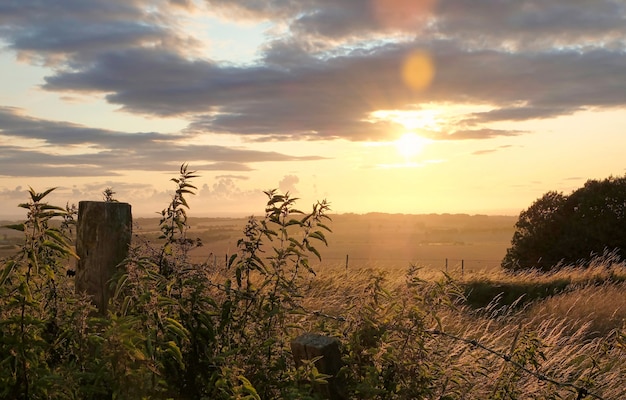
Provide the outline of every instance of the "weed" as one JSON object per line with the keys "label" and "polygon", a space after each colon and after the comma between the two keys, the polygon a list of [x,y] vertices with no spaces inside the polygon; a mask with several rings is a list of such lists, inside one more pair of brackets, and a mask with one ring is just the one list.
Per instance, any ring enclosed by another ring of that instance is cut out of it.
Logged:
{"label": "weed", "polygon": [[[625,275],[619,263],[594,265],[583,272],[572,269],[545,278],[533,274],[493,277],[476,282],[458,281],[445,274],[435,277],[411,266],[402,276],[375,270],[313,270],[310,259],[321,259],[317,246],[327,244],[329,204],[324,201],[315,203],[310,212],[299,211],[292,196],[268,190],[264,216],[249,219],[237,244],[237,251],[218,272],[216,264],[192,263],[188,252],[202,243],[189,235],[187,196],[195,194],[194,172],[182,165],[171,202],[161,213],[159,240],[134,243],[127,259],[117,269],[107,315],[97,315],[87,298],[74,293],[73,277],[64,272],[74,254],[70,235],[75,209],[52,206],[43,201],[53,188],[42,193],[29,190],[30,201],[19,206],[28,210],[26,222],[11,227],[24,233],[24,242],[15,256],[2,261],[0,272],[0,399],[143,399],[271,399],[315,399],[321,397],[317,390],[332,378],[318,371],[314,359],[295,365],[289,343],[305,330],[340,339],[343,367],[335,378],[344,382],[346,397],[365,399],[541,399],[582,398],[621,399],[626,395],[626,342],[617,310],[602,328],[582,317],[596,305],[619,293]],[[506,302],[520,307],[504,306],[491,301],[499,292],[511,292]],[[488,303],[479,313],[469,305],[473,295]],[[523,293],[534,302],[530,305],[512,301]]]}

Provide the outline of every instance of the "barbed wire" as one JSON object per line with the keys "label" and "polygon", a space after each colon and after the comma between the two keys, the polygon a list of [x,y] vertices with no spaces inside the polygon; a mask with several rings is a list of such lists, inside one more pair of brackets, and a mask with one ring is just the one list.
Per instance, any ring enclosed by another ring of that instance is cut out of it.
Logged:
{"label": "barbed wire", "polygon": [[[601,395],[589,391],[587,388],[568,382],[561,382],[545,374],[532,370],[520,363],[512,359],[511,355],[501,352],[481,343],[479,340],[466,338],[437,329],[426,329],[422,332],[435,336],[444,336],[456,341],[464,343],[483,350],[497,357],[514,366],[520,370],[542,382],[547,382],[560,387],[570,388],[576,391],[577,395],[576,400],[583,400],[589,396],[598,400],[605,400]],[[257,293],[240,290],[220,284],[209,282],[209,285],[223,291],[245,299],[254,301]],[[348,318],[328,314],[321,311],[310,310],[300,304],[293,304],[294,310],[298,309],[307,314],[318,317],[330,319],[341,322],[346,322]]]}
{"label": "barbed wire", "polygon": [[[591,392],[586,388],[569,382],[562,382],[543,374],[532,370],[520,363],[512,359],[512,356],[489,347],[474,339],[470,339],[459,336],[437,329],[425,329],[424,333],[436,336],[444,336],[449,338],[481,349],[500,358],[506,362],[516,367],[526,373],[543,382],[547,382],[560,387],[567,387],[575,390],[577,394],[576,400],[582,400],[588,397],[592,397],[598,400],[605,400],[603,397],[595,393]],[[346,317],[329,315],[320,311],[314,311],[308,310],[302,306],[298,306],[302,311],[315,316],[331,319],[342,322],[347,321]]]}
{"label": "barbed wire", "polygon": [[604,398],[597,394],[590,392],[586,388],[567,382],[561,382],[544,374],[532,370],[520,363],[513,360],[511,356],[505,353],[500,352],[485,345],[474,339],[469,339],[445,332],[437,329],[431,330],[424,330],[424,332],[433,335],[445,336],[454,340],[465,343],[483,350],[498,357],[539,380],[539,381],[548,382],[561,387],[568,387],[574,389],[577,393],[577,400],[581,400],[588,396],[593,397],[599,400],[604,400]]}

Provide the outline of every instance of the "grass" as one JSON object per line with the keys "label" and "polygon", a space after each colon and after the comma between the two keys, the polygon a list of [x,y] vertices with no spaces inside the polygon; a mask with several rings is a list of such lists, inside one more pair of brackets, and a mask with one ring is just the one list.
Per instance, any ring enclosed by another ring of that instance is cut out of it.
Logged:
{"label": "grass", "polygon": [[[57,231],[49,229],[46,214],[30,214],[35,240],[25,241],[20,258],[3,261],[0,303],[1,324],[0,345],[4,367],[0,372],[0,398],[13,398],[29,389],[24,398],[47,398],[57,390],[57,398],[127,398],[317,398],[311,389],[324,381],[312,365],[297,370],[288,343],[302,332],[320,333],[340,339],[344,366],[336,377],[343,380],[351,398],[368,399],[626,399],[626,300],[622,294],[626,286],[626,266],[612,254],[604,254],[584,268],[570,267],[548,275],[530,271],[513,275],[497,271],[452,270],[449,275],[435,269],[364,264],[387,256],[394,263],[402,257],[443,259],[435,250],[445,243],[463,243],[462,258],[470,251],[492,251],[509,229],[507,220],[491,220],[497,224],[485,229],[485,217],[443,216],[432,220],[372,215],[366,219],[344,216],[344,238],[353,238],[355,230],[368,240],[366,248],[351,247],[351,263],[315,265],[316,276],[301,275],[307,268],[298,249],[312,250],[303,238],[320,239],[319,232],[308,231],[306,221],[320,221],[325,205],[319,203],[301,225],[285,219],[294,201],[269,191],[268,220],[279,227],[280,235],[263,224],[251,223],[241,243],[246,251],[227,262],[228,247],[193,255],[198,263],[191,263],[187,256],[186,215],[180,208],[191,174],[183,164],[175,195],[160,226],[135,237],[133,252],[120,275],[107,318],[89,318],[88,298],[73,295],[73,279],[64,274],[68,252]],[[229,241],[236,231],[231,220],[218,220],[198,229],[210,245]],[[30,210],[45,210],[39,201],[53,189],[40,195],[31,190]],[[258,251],[258,237],[281,237],[273,245],[264,242],[263,252]],[[346,242],[337,248],[341,262],[350,243]],[[160,231],[167,240],[151,247]],[[419,245],[419,254],[403,252]],[[450,226],[462,221],[464,228]]]}
{"label": "grass", "polygon": [[[587,269],[570,267],[549,275],[532,272],[510,275],[495,270],[453,282],[468,296],[457,301],[455,307],[439,313],[442,330],[458,338],[433,336],[425,338],[430,358],[441,357],[452,378],[459,372],[472,374],[459,379],[467,379],[466,396],[457,397],[469,399],[500,398],[493,391],[494,383],[515,376],[512,386],[518,394],[507,398],[576,398],[580,395],[570,385],[580,387],[591,385],[591,394],[603,399],[626,399],[626,355],[623,330],[626,319],[626,264],[600,258]],[[393,299],[401,303],[411,296],[406,289],[406,273],[400,269],[387,270],[374,267],[347,271],[338,266],[319,269],[317,276],[311,280],[304,296],[304,304],[307,309],[338,317],[346,317],[358,311],[367,301],[370,276],[385,275],[387,289]],[[460,339],[465,338],[502,354],[513,355],[525,346],[527,352],[532,345],[520,345],[520,336],[535,344],[538,364],[529,366],[536,374],[568,385],[560,387],[529,374],[513,374],[516,368],[499,357]],[[431,283],[441,280],[443,274],[438,271],[420,270],[418,276]],[[306,329],[315,329],[313,324]]]}
{"label": "grass", "polygon": [[[285,314],[284,323],[291,337],[307,331],[335,336],[343,343],[345,360],[352,371],[352,389],[357,398],[522,399],[588,398],[626,399],[626,336],[623,330],[626,319],[626,298],[622,295],[626,285],[626,265],[610,254],[598,258],[586,268],[569,267],[548,275],[532,271],[513,275],[494,270],[461,274],[455,269],[448,275],[433,269],[391,268],[387,265],[341,264],[321,264],[315,268],[317,274],[306,280],[297,300],[306,311],[301,314]],[[197,272],[207,275],[208,282],[223,282],[232,271],[227,271],[221,258],[204,256],[206,270]],[[207,291],[213,293],[212,300],[226,305],[224,288],[209,284]],[[291,338],[273,335],[269,341],[282,348]],[[225,240],[220,229],[215,229],[215,240]],[[260,307],[271,316],[273,309]],[[579,388],[586,388],[592,395],[588,395]],[[154,239],[145,234],[143,240]]]}

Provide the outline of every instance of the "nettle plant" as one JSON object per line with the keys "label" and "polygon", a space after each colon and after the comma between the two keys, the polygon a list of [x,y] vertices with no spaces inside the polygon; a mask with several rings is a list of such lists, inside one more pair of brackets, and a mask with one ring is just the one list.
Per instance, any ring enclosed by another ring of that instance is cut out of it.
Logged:
{"label": "nettle plant", "polygon": [[85,298],[74,294],[73,280],[68,272],[71,258],[76,257],[70,241],[76,208],[68,206],[64,208],[50,205],[44,200],[55,188],[39,193],[31,188],[28,192],[31,200],[18,206],[27,210],[27,218],[23,223],[7,227],[24,233],[23,244],[14,256],[2,261],[0,275],[0,398],[23,399],[52,398],[68,398],[81,391],[78,382],[95,363],[87,355],[89,335],[86,323],[88,314],[93,308]]}
{"label": "nettle plant", "polygon": [[325,201],[314,204],[311,213],[305,213],[295,208],[296,199],[272,190],[267,192],[268,201],[263,218],[250,218],[238,243],[238,251],[227,260],[224,272],[216,273],[214,265],[191,263],[188,251],[202,243],[188,237],[187,204],[186,196],[194,194],[196,189],[189,181],[197,176],[183,164],[178,178],[173,179],[177,187],[171,203],[161,213],[161,240],[157,247],[146,243],[134,248],[115,282],[114,310],[118,318],[137,317],[133,331],[141,332],[146,364],[153,373],[150,391],[180,398],[266,398],[285,397],[287,392],[300,399],[304,395],[293,388],[302,386],[304,392],[310,391],[310,387],[294,381],[301,378],[293,366],[288,347],[291,331],[289,316],[302,311],[299,305],[305,275],[314,273],[308,262],[311,256],[320,257],[316,243],[326,244],[325,232],[330,230],[324,223],[330,206]]}

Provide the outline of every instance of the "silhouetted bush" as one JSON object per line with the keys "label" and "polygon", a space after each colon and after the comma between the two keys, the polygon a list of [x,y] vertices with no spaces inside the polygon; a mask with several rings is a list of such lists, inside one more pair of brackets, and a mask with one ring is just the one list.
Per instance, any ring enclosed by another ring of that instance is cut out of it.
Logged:
{"label": "silhouetted bush", "polygon": [[547,192],[527,209],[520,214],[512,240],[512,244],[502,262],[502,268],[513,271],[533,268],[543,271],[551,271],[567,265],[577,264],[582,265],[591,260],[594,256],[612,252],[620,257],[626,253],[626,177],[612,177],[602,180],[589,180],[583,187],[576,190],[568,196],[554,191]]}

